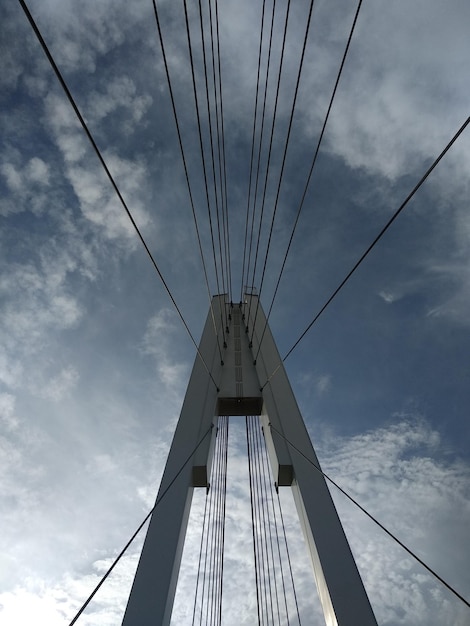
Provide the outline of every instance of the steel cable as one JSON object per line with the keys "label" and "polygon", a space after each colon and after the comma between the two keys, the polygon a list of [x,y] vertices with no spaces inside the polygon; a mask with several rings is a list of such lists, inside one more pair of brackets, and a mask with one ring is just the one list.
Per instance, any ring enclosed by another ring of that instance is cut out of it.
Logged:
{"label": "steel cable", "polygon": [[[299,626],[301,626],[300,613],[295,585],[294,582],[292,566],[289,549],[288,546],[286,530],[282,510],[279,493],[279,488],[276,489],[277,494],[277,498],[278,506],[282,528],[285,547],[288,563],[294,599]],[[288,621],[289,625],[291,623]]]}
{"label": "steel cable", "polygon": [[[272,520],[274,524],[274,533],[276,540],[277,554],[281,575],[281,587],[287,624],[290,624],[289,613],[287,601],[287,594],[284,573],[283,558],[282,560],[277,516],[274,503],[274,493],[273,482],[270,478],[271,475],[269,466],[269,462],[266,443],[262,427],[263,438],[261,443],[262,459],[266,480],[266,490],[269,491],[271,504]],[[274,561],[274,553],[273,555],[273,563]]]}
{"label": "steel cable", "polygon": [[251,194],[254,156],[256,130],[258,114],[258,104],[260,80],[262,51],[264,35],[264,24],[265,16],[266,0],[263,0],[261,22],[260,40],[258,56],[258,62],[256,88],[255,103],[253,121],[251,148],[249,174],[248,191],[247,208],[246,213],[244,242],[243,251],[242,274],[241,279],[240,302],[244,301],[243,300],[245,269],[247,246],[249,217],[251,201]]}
{"label": "steel cable", "polygon": [[[259,469],[261,492],[261,503],[263,508],[265,521],[264,534],[269,536],[269,544],[266,538],[267,551],[268,574],[270,582],[272,578],[272,585],[270,584],[271,601],[272,619],[272,624],[274,624],[274,613],[275,607],[277,612],[277,621],[280,626],[280,612],[277,571],[275,565],[274,548],[274,544],[272,528],[272,521],[269,510],[269,471],[264,462],[264,442],[262,438],[259,417],[253,417],[254,430],[257,444],[257,453]],[[272,588],[274,588],[274,603],[273,598]],[[268,562],[271,558],[271,563]]]}
{"label": "steel cable", "polygon": [[208,520],[208,514],[207,516],[208,508],[208,492],[206,489],[206,494],[203,517],[203,523],[202,527],[200,544],[198,562],[198,566],[196,578],[196,584],[194,600],[193,609],[192,622],[192,626],[196,625],[195,624],[196,612],[197,608],[197,604],[199,585],[201,574],[201,567],[202,563],[203,549],[204,539],[206,535],[206,524]]}
{"label": "steel cable", "polygon": [[212,0],[208,0],[210,30],[212,73],[212,78],[214,89],[214,103],[216,122],[218,172],[220,188],[220,209],[222,225],[222,235],[220,232],[219,213],[218,217],[219,247],[222,269],[225,264],[225,271],[223,276],[224,286],[224,290],[230,301],[227,249],[225,215],[225,204],[224,181],[223,172],[224,168],[222,152],[222,121],[220,118],[220,94],[218,92],[220,73],[220,60],[218,44],[218,24],[214,28],[214,21],[216,20],[215,9],[212,11]]}
{"label": "steel cable", "polygon": [[278,366],[275,368],[261,388],[265,387],[279,369],[282,363],[287,359],[307,333],[348,281],[386,232],[410,201],[432,172],[464,131],[470,122],[470,117],[468,117],[455,134],[446,146],[409,193],[402,203],[394,213],[345,277],[324,304],[316,315],[293,345],[282,359]]}
{"label": "steel cable", "polygon": [[[192,43],[187,6],[187,0],[184,0],[183,7],[184,5],[185,22],[191,71],[194,98],[198,131],[199,142],[202,162],[205,193],[208,212],[210,218],[210,199],[204,148],[202,134],[201,119],[197,91]],[[211,313],[213,321],[215,333],[216,333],[219,352],[221,363],[223,360],[212,304],[212,300],[207,275],[207,271],[205,268],[206,281],[209,297],[211,304]],[[224,328],[224,321],[220,311],[222,328]],[[202,245],[199,237],[199,245],[202,253]],[[214,253],[214,263],[216,262]]]}
{"label": "steel cable", "polygon": [[[273,37],[276,6],[276,2],[273,0],[273,7],[270,30],[266,68],[266,74],[264,88],[263,103],[261,117],[261,125],[259,137],[258,154],[256,170],[255,184],[253,198],[253,208],[249,248],[247,270],[247,277],[246,282],[249,286],[249,279],[252,247],[253,241],[256,210],[259,180],[261,164],[261,157],[266,114],[266,107],[271,65],[271,58]],[[253,292],[257,259],[258,255],[264,210],[264,204],[261,208],[258,231],[252,281],[251,290]]]}
{"label": "steel cable", "polygon": [[231,260],[230,241],[229,215],[228,204],[227,177],[225,143],[225,135],[224,114],[223,99],[222,76],[220,44],[219,19],[218,6],[218,0],[214,0],[215,6],[216,35],[217,45],[218,74],[220,105],[221,136],[222,142],[223,182],[225,214],[226,237],[227,257],[227,268],[229,280],[228,285],[229,291],[228,295],[231,303],[233,301]]}
{"label": "steel cable", "polygon": [[[198,1],[199,15],[199,22],[200,28],[203,59],[206,107],[206,110],[208,122],[211,163],[212,179],[214,190],[215,211],[217,219],[217,223],[219,223],[218,194],[218,188],[216,180],[216,173],[214,149],[214,143],[212,127],[212,119],[210,102],[209,81],[207,60],[205,40],[205,34],[202,6],[201,0]],[[218,267],[213,223],[211,211],[209,209],[209,222],[211,238],[216,279],[218,293],[221,294],[220,287],[219,274]],[[224,334],[227,324],[225,318],[224,323]],[[220,238],[220,226],[219,228],[219,240]],[[221,266],[221,271],[223,275],[223,269]]]}
{"label": "steel cable", "polygon": [[[301,56],[296,82],[293,100],[284,150],[274,206],[271,225],[263,270],[262,282],[264,281],[264,277],[271,240],[275,217],[279,200],[280,192],[285,166],[293,122],[294,115],[298,94],[308,38],[313,10],[314,4],[314,0],[311,0],[307,21]],[[258,309],[257,307],[255,317],[256,320]],[[261,295],[261,287],[260,289],[259,296]]]}
{"label": "steel cable", "polygon": [[[263,215],[266,197],[267,188],[272,151],[276,118],[279,98],[281,78],[283,65],[289,16],[290,12],[291,1],[288,0],[284,28],[279,67],[276,90],[275,100],[273,112],[270,136],[268,153],[262,197],[261,210],[261,216]],[[276,201],[273,213],[266,252],[263,266],[263,270],[259,290],[258,295],[260,298],[262,288],[272,234],[277,205]],[[257,253],[253,271],[253,282],[252,287],[254,286],[254,282],[256,270],[257,258]],[[256,322],[258,308],[257,306],[254,322]],[[251,309],[251,299],[250,301],[248,317]],[[260,222],[260,232],[261,226],[262,216]],[[258,244],[259,246],[259,237]],[[257,251],[258,254],[258,246]]]}
{"label": "steel cable", "polygon": [[129,219],[169,297],[181,320],[202,362],[214,385],[218,389],[217,385],[205,361],[182,313],[145,240],[105,161],[103,156],[90,131],[50,51],[37,25],[24,0],[18,0],[50,64],[76,115],[102,166],[104,171]]}
{"label": "steel cable", "polygon": [[228,451],[229,418],[225,417],[226,425],[224,432],[225,436],[224,455],[223,488],[223,500],[221,524],[222,528],[221,533],[221,558],[220,581],[220,597],[219,620],[219,626],[222,624],[222,613],[223,591],[224,561],[225,531],[226,509],[227,479]]}
{"label": "steel cable", "polygon": [[[326,127],[336,94],[350,46],[352,38],[356,25],[363,0],[359,0],[345,49],[329,103],[312,162],[293,226],[288,244],[280,270],[271,302],[266,318],[265,325],[260,340],[257,353],[255,357],[255,362],[258,356],[276,296],[283,273],[302,209],[320,148],[324,135]],[[260,290],[260,295],[262,288],[266,266],[263,269]],[[268,251],[274,222],[273,218],[269,239]],[[259,304],[259,300],[258,303],[256,311],[258,311]],[[257,314],[255,314],[255,322],[256,320]]]}
{"label": "steel cable", "polygon": [[251,451],[250,428],[249,417],[246,416],[246,435],[247,447],[248,467],[250,494],[250,500],[252,527],[253,548],[254,558],[255,581],[258,619],[258,626],[262,625],[262,612],[261,603],[262,605],[260,576],[259,559],[257,548],[257,542],[255,520],[255,498],[253,482],[252,451]]}

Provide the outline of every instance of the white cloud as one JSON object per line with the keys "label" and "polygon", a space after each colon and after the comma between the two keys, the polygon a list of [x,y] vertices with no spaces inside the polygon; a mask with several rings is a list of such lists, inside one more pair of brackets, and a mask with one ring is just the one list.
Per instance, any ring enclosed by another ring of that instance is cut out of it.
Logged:
{"label": "white cloud", "polygon": [[27,169],[28,175],[30,180],[44,185],[48,185],[49,183],[50,170],[48,165],[41,159],[37,157],[32,157],[27,165]]}
{"label": "white cloud", "polygon": [[316,386],[317,392],[321,395],[329,391],[331,387],[331,377],[328,375],[323,375],[317,378]]}
{"label": "white cloud", "polygon": [[[438,154],[467,116],[463,104],[464,85],[458,82],[461,76],[462,52],[466,39],[464,14],[468,14],[468,6],[459,0],[455,0],[449,5],[433,4],[432,15],[425,28],[416,28],[417,13],[403,21],[402,16],[407,3],[397,2],[374,6],[364,6],[359,19],[358,31],[352,43],[350,55],[328,130],[328,144],[330,149],[340,155],[353,167],[362,167],[393,179],[409,169]],[[444,38],[448,44],[438,52],[434,43]],[[444,107],[446,111],[446,124],[436,124]],[[455,69],[448,73],[449,61]],[[450,93],[461,96],[449,97]]]}
{"label": "white cloud", "polygon": [[128,119],[124,122],[122,127],[126,134],[130,134],[135,128],[135,124],[141,121],[143,117],[153,102],[152,97],[148,94],[138,94],[135,82],[131,78],[124,76],[118,77],[107,84],[105,93],[94,92],[90,94],[88,104],[86,109],[88,117],[93,120],[94,125],[105,118],[118,109],[123,110],[124,116]]}
{"label": "white cloud", "polygon": [[187,373],[187,363],[176,360],[172,348],[176,335],[180,330],[175,313],[171,309],[163,308],[148,321],[146,332],[143,339],[142,346],[143,353],[150,355],[155,358],[156,367],[158,375],[165,388],[173,393],[180,392]]}
{"label": "white cloud", "polygon": [[[470,514],[468,503],[470,470],[468,466],[458,461],[450,463],[438,454],[441,444],[439,434],[423,421],[397,416],[398,420],[394,425],[348,439],[329,440],[323,462],[323,469],[373,515],[444,578],[465,594],[465,589],[470,588],[467,565],[469,556],[466,546],[466,537]],[[386,624],[434,624],[451,623],[464,626],[468,620],[467,609],[389,538],[331,487],[332,492],[357,559],[379,622]]]}
{"label": "white cloud", "polygon": [[302,373],[299,380],[299,384],[305,393],[309,396],[314,390],[316,394],[320,396],[329,392],[332,384],[332,378],[330,374],[324,373],[320,374],[315,372],[307,372]]}
{"label": "white cloud", "polygon": [[[137,238],[134,227],[96,156],[91,149],[83,132],[79,127],[70,106],[64,99],[50,94],[45,103],[48,122],[53,130],[56,141],[66,163],[65,173],[74,190],[84,217],[99,228],[106,238],[114,241],[121,240],[132,247],[137,246]],[[150,220],[142,201],[142,195],[145,191],[146,177],[145,167],[138,163],[121,157],[109,151],[103,151],[103,157],[139,228],[144,229],[149,226]]]}
{"label": "white cloud", "polygon": [[74,367],[69,365],[61,370],[58,374],[54,375],[51,379],[47,380],[43,386],[37,392],[39,396],[53,401],[54,402],[58,402],[68,395],[78,382],[79,378],[79,373]]}
{"label": "white cloud", "polygon": [[19,171],[15,168],[14,164],[10,163],[3,163],[1,167],[1,172],[5,179],[9,188],[13,191],[19,191],[22,186],[22,177]]}
{"label": "white cloud", "polygon": [[3,155],[3,160],[0,166],[0,172],[4,179],[11,193],[11,198],[4,198],[0,207],[0,212],[6,216],[10,213],[17,213],[26,210],[31,210],[33,213],[40,214],[44,211],[45,205],[43,193],[43,188],[49,186],[49,167],[43,160],[38,157],[34,157],[24,163],[20,155],[12,150]]}
{"label": "white cloud", "polygon": [[[69,572],[51,584],[46,584],[43,580],[31,578],[24,580],[21,585],[11,591],[0,593],[0,611],[3,626],[22,626],[29,623],[34,623],[38,626],[60,626],[71,621],[93,589],[113,562],[114,558],[106,558],[94,561],[91,573],[73,576]],[[135,547],[123,558],[112,574],[101,588],[99,594],[80,618],[79,623],[88,626],[114,626],[121,622],[138,557]]]}
{"label": "white cloud", "polygon": [[0,421],[6,429],[8,431],[15,430],[18,426],[18,418],[14,415],[15,405],[15,398],[12,394],[6,393],[0,393]]}
{"label": "white cloud", "polygon": [[378,295],[388,304],[390,304],[394,302],[399,299],[400,299],[400,297],[390,290],[381,290]]}

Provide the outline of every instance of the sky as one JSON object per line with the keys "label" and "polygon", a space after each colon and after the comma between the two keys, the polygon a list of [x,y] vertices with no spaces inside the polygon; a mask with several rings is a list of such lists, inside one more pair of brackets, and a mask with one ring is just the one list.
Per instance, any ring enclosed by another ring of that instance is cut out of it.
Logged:
{"label": "sky", "polygon": [[[0,9],[0,100],[2,128],[0,162],[0,620],[3,626],[68,624],[153,504],[196,351],[59,85],[18,2],[3,2]],[[468,418],[470,402],[470,241],[469,190],[470,136],[465,131],[344,288],[284,363],[323,469],[463,596],[470,599],[470,428]],[[468,75],[470,6],[466,0],[364,0],[353,39],[269,322],[283,356],[469,115]],[[200,337],[208,309],[208,296],[151,1],[31,0],[29,7],[196,341]],[[356,8],[355,1],[315,2],[261,298],[265,311],[269,308]],[[262,2],[219,0],[219,17],[231,260],[234,301],[240,294]],[[385,626],[469,624],[470,610],[333,488],[332,493],[379,624]],[[158,4],[175,102],[208,272],[209,292],[217,293],[182,3],[161,0]],[[235,419],[230,440],[228,529],[235,542],[226,550],[234,574],[223,624],[255,623],[248,557],[235,547],[250,534],[242,431]],[[264,259],[309,6],[303,1],[292,3],[260,242],[260,259]],[[139,536],[77,624],[120,624],[142,543]],[[283,493],[305,623],[321,624],[313,583],[287,493]],[[197,491],[172,624],[187,624],[202,494]],[[273,50],[265,122],[270,129],[286,5],[276,2]],[[190,7],[198,85],[202,99],[201,51],[195,2]],[[268,134],[266,130],[261,171],[265,168]],[[202,114],[205,146],[208,140],[206,117]],[[254,284],[260,286],[260,265]]]}

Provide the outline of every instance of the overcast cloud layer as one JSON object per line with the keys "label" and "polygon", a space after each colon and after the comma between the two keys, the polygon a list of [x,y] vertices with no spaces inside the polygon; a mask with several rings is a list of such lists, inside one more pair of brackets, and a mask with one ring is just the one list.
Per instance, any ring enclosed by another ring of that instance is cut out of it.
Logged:
{"label": "overcast cloud layer", "polygon": [[[194,358],[194,348],[42,53],[18,2],[1,6],[0,299],[0,622],[6,626],[67,624],[152,506]],[[285,364],[324,470],[465,597],[470,598],[469,500],[470,300],[469,133],[464,133],[370,256]],[[283,356],[469,114],[468,76],[470,5],[465,0],[365,1],[273,310],[271,326]],[[151,2],[35,0],[29,6],[196,340],[200,335],[209,306]],[[316,0],[261,300],[269,307],[356,5]],[[380,625],[468,625],[470,611],[332,487],[332,492]],[[262,2],[220,1],[219,6],[234,301],[239,299]],[[216,292],[182,4],[163,0],[159,5],[170,70],[212,293]],[[223,624],[253,624],[256,617],[249,558],[236,547],[250,537],[242,431],[235,424],[231,438],[228,525],[234,543],[226,548],[230,567]],[[266,225],[270,222],[309,5],[293,2],[266,201]],[[138,539],[78,623],[111,626],[121,621],[143,538]],[[311,575],[287,493],[283,494],[304,624],[322,624]],[[173,624],[188,624],[202,499],[197,493]],[[286,2],[276,3],[273,61],[277,68]],[[267,98],[267,120],[272,115],[275,81],[273,68]],[[196,4],[189,12],[197,42]],[[261,239],[260,257],[265,258],[267,229]],[[196,48],[196,68],[201,69],[201,51]]]}

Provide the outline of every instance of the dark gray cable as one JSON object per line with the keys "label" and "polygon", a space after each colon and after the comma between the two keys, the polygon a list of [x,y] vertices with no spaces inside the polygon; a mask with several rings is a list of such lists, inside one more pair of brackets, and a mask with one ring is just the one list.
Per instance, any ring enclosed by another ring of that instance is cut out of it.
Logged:
{"label": "dark gray cable", "polygon": [[69,89],[41,33],[24,0],[17,0],[19,1],[28,20],[47,58],[69,101],[102,166],[131,223],[155,269],[180,318],[204,366],[216,388],[218,387],[183,316],[181,311],[176,302],[143,236],[108,167]]}
{"label": "dark gray cable", "polygon": [[463,132],[470,122],[470,117],[468,117],[449,142],[404,200],[375,238],[322,307],[307,327],[289,350],[275,369],[271,374],[263,385],[261,389],[265,387],[279,369],[281,365],[290,355],[325,310],[348,281],[385,233],[416,193],[452,146]]}

